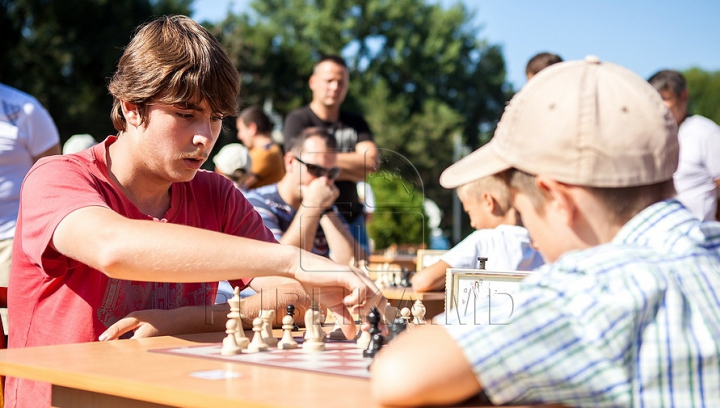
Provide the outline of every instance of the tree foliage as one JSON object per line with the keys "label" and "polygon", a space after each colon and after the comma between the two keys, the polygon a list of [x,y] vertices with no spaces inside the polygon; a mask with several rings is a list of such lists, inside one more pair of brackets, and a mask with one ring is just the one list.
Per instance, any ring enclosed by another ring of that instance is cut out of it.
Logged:
{"label": "tree foliage", "polygon": [[709,118],[720,125],[720,71],[708,72],[697,68],[693,68],[684,72],[687,82],[690,99],[689,111],[694,114],[698,114]]}
{"label": "tree foliage", "polygon": [[492,130],[506,102],[505,67],[500,48],[479,40],[479,28],[471,26],[472,14],[460,3],[449,8],[419,0],[255,0],[250,4],[254,12],[240,15],[229,14],[225,20],[210,27],[227,49],[243,77],[242,105],[259,104],[271,98],[275,109],[283,115],[309,102],[311,98],[307,83],[314,62],[321,54],[340,54],[347,60],[351,74],[350,90],[343,107],[363,113],[370,124],[377,144],[410,161],[413,166],[403,166],[398,176],[409,180],[419,174],[426,194],[444,208],[450,208],[451,193],[438,185],[439,172],[453,162],[452,136],[457,133],[472,147],[478,147],[482,129]]}
{"label": "tree foliage", "polygon": [[115,132],[109,118],[112,101],[106,87],[108,79],[114,71],[123,48],[128,42],[134,29],[140,24],[153,16],[165,14],[189,14],[191,0],[74,0],[52,1],[30,0],[0,0],[0,34],[3,39],[0,46],[0,55],[4,65],[0,69],[0,81],[35,96],[48,109],[58,128],[63,141],[76,133],[92,133],[98,140]]}

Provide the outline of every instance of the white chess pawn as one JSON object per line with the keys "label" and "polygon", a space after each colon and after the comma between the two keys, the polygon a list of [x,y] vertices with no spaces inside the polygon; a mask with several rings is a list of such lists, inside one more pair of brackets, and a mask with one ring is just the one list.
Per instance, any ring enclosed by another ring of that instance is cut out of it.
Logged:
{"label": "white chess pawn", "polygon": [[411,312],[409,308],[405,307],[403,308],[402,308],[400,312],[401,316],[405,321],[406,325],[406,327],[409,327],[410,324],[414,322],[411,321]]}
{"label": "white chess pawn", "polygon": [[265,351],[269,350],[269,346],[263,341],[261,330],[262,331],[263,320],[259,317],[256,317],[253,321],[253,329],[252,329],[254,333],[253,338],[248,347],[247,351],[252,353],[253,352]]}
{"label": "white chess pawn", "polygon": [[277,345],[279,349],[294,349],[298,347],[298,343],[294,339],[292,335],[292,331],[294,324],[294,320],[292,316],[286,314],[282,320],[283,336]]}
{"label": "white chess pawn", "polygon": [[271,347],[275,347],[279,341],[273,336],[272,329],[272,324],[275,319],[276,314],[275,310],[261,310],[260,315],[263,321],[262,331],[261,331],[263,339],[266,344]]}
{"label": "white chess pawn", "polygon": [[426,323],[425,319],[426,309],[422,303],[418,298],[412,307],[412,316],[413,314],[415,324],[421,325]]}
{"label": "white chess pawn", "polygon": [[226,330],[227,336],[223,339],[221,351],[221,355],[233,355],[241,353],[241,349],[236,342],[235,338],[235,334],[237,323],[235,319],[229,319],[226,323]]}

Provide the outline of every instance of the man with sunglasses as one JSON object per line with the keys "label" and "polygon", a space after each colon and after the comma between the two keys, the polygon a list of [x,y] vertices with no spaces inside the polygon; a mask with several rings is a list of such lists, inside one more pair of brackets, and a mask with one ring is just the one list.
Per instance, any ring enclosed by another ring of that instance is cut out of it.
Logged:
{"label": "man with sunglasses", "polygon": [[337,142],[327,129],[320,127],[312,127],[304,130],[292,142],[284,157],[285,175],[278,183],[258,188],[248,193],[247,198],[261,216],[264,223],[280,243],[298,247],[332,259],[341,264],[348,264],[365,257],[365,251],[357,245],[350,231],[350,227],[333,204],[340,193],[334,182],[341,171],[337,164]]}

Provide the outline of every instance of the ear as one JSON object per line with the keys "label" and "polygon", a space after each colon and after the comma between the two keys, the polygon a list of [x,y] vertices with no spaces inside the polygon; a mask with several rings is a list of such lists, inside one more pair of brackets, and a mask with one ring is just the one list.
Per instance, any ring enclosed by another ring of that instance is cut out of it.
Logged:
{"label": "ear", "polygon": [[563,225],[572,226],[576,220],[577,214],[577,206],[574,197],[571,195],[567,185],[541,175],[537,175],[535,181],[536,185],[547,198],[545,208],[549,217],[553,217],[556,222],[561,222]]}
{"label": "ear", "polygon": [[121,101],[121,106],[123,115],[127,123],[135,127],[139,127],[142,123],[142,119],[139,114],[138,106],[139,105],[124,101]]}
{"label": "ear", "polygon": [[493,196],[488,191],[484,191],[480,199],[480,204],[487,209],[488,213],[493,213],[495,209],[496,205],[496,202]]}
{"label": "ear", "polygon": [[290,173],[291,171],[292,173],[292,168],[294,159],[293,154],[292,152],[286,152],[284,156],[283,155],[283,160],[286,172]]}

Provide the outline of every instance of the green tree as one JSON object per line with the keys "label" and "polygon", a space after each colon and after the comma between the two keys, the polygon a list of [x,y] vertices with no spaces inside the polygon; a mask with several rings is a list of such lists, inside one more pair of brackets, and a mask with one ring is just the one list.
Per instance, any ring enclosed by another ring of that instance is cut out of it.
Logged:
{"label": "green tree", "polygon": [[479,146],[484,132],[490,133],[502,112],[506,98],[505,67],[500,48],[479,40],[479,28],[471,25],[473,15],[460,3],[449,8],[419,0],[256,0],[251,3],[252,12],[239,15],[229,14],[225,20],[209,27],[229,51],[243,77],[241,105],[260,104],[267,99],[272,99],[275,109],[284,115],[291,110],[309,102],[311,95],[307,85],[313,63],[320,54],[341,54],[347,59],[351,75],[350,90],[343,108],[362,112],[372,127],[378,145],[408,160],[413,166],[401,166],[398,175],[408,180],[420,175],[424,193],[450,213],[452,193],[438,186],[439,172],[453,162],[452,135],[461,133],[465,142],[474,148]]}
{"label": "green tree", "polygon": [[116,68],[116,64],[135,27],[153,16],[165,14],[189,14],[192,0],[74,0],[52,1],[28,0],[0,0],[0,34],[3,39],[0,46],[0,60],[4,61],[0,73],[0,82],[10,85],[33,95],[48,109],[58,128],[63,142],[71,135],[77,133],[91,133],[99,140],[114,132],[109,116],[112,99],[106,88],[107,81]]}
{"label": "green tree", "polygon": [[690,102],[689,111],[694,114],[698,114],[709,118],[720,125],[720,71],[708,72],[696,67],[688,70],[683,73],[687,80],[687,84],[690,97]]}

